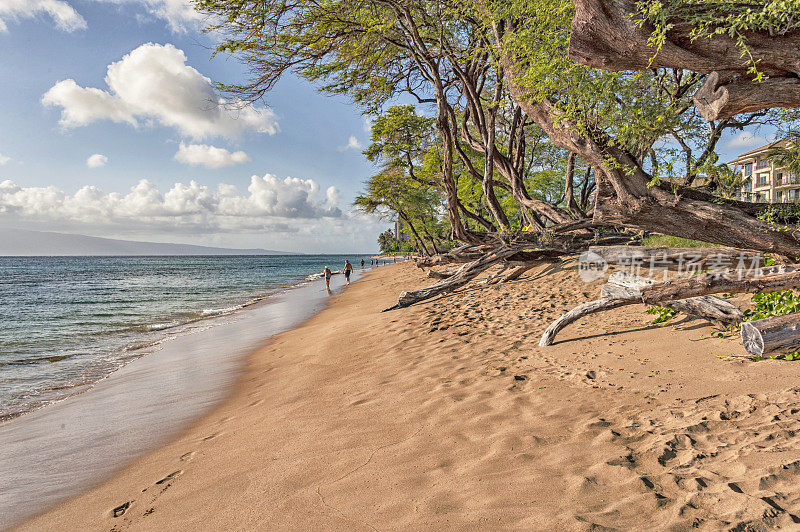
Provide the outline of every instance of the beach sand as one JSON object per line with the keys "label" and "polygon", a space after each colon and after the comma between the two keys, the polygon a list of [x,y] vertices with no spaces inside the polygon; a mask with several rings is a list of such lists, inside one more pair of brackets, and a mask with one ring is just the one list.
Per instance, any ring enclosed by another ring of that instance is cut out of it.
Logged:
{"label": "beach sand", "polygon": [[645,530],[798,528],[800,521],[800,396],[798,363],[771,361],[755,363],[718,357],[744,353],[739,338],[711,338],[712,328],[703,321],[677,318],[674,324],[653,325],[641,306],[626,307],[587,318],[565,329],[549,349],[536,346],[545,326],[561,312],[598,295],[601,281],[584,285],[572,265],[534,268],[518,282],[467,289],[405,310],[380,313],[395,302],[399,291],[428,285],[423,272],[407,262],[378,269],[333,298],[329,307],[296,329],[280,335],[249,357],[246,370],[228,399],[174,441],[135,461],[110,479],[26,522],[22,530],[177,530],[509,528],[544,530]]}

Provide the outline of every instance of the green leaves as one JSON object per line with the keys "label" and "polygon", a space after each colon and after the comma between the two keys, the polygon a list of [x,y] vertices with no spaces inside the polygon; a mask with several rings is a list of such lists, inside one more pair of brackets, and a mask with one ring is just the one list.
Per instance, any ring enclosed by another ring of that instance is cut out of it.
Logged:
{"label": "green leaves", "polygon": [[657,306],[648,306],[645,311],[646,313],[657,316],[650,322],[654,324],[662,323],[668,321],[676,315],[678,311],[669,308]]}
{"label": "green leaves", "polygon": [[747,32],[766,32],[772,35],[779,35],[800,28],[800,0],[639,0],[636,5],[639,18],[636,22],[642,25],[647,22],[655,28],[648,42],[653,46],[653,57],[665,42],[668,33],[677,24],[689,25],[692,29],[691,36],[693,40],[716,35],[725,35],[732,39],[740,51],[743,66],[748,66],[748,71],[755,81],[763,81],[767,76],[758,70],[758,61],[751,55],[747,45]]}
{"label": "green leaves", "polygon": [[744,313],[746,321],[758,320],[770,317],[788,314],[800,311],[800,293],[795,290],[784,290],[774,292],[754,294],[752,297],[753,308],[745,311]]}

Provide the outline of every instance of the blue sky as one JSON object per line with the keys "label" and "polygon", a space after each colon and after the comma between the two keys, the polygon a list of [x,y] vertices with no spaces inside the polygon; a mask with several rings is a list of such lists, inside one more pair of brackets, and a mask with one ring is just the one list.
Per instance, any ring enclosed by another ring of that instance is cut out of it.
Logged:
{"label": "blue sky", "polygon": [[[352,212],[351,202],[374,168],[360,154],[369,137],[364,117],[346,99],[324,96],[304,81],[289,76],[281,81],[258,112],[214,108],[204,96],[214,93],[207,81],[236,82],[246,78],[244,68],[230,57],[211,58],[212,38],[202,33],[185,0],[1,0],[0,5],[0,44],[0,94],[0,182],[0,226],[65,231],[100,236],[311,252],[374,251],[377,234],[390,224]],[[177,98],[185,113],[162,108]],[[106,79],[111,64],[117,64],[111,87]],[[185,186],[170,196],[177,182]],[[163,90],[165,103],[156,101]],[[133,186],[140,192],[129,197]]]}

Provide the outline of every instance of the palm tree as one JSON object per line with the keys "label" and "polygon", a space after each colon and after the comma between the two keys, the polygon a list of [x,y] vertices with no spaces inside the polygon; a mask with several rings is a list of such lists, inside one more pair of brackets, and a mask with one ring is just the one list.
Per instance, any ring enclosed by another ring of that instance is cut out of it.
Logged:
{"label": "palm tree", "polygon": [[781,146],[774,146],[766,153],[765,158],[770,160],[774,163],[776,167],[780,167],[784,172],[798,176],[800,176],[800,141],[800,130],[790,130]]}

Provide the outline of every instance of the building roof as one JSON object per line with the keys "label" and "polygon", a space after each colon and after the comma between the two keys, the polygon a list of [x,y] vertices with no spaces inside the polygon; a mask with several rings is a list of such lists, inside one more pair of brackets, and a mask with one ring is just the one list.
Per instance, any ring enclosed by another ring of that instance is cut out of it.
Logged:
{"label": "building roof", "polygon": [[779,140],[771,143],[749,151],[741,154],[733,160],[727,164],[737,164],[745,159],[750,158],[760,153],[765,152],[772,148],[779,147],[786,148],[789,144],[787,140]]}

